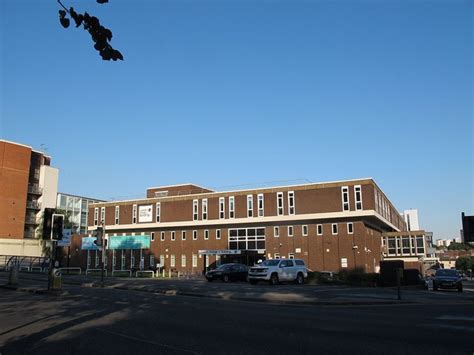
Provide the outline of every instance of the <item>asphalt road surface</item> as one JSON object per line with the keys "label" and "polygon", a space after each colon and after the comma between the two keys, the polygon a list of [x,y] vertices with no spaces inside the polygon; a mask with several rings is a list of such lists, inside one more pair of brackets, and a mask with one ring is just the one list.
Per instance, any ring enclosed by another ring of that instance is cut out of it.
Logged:
{"label": "asphalt road surface", "polygon": [[45,295],[0,289],[0,351],[2,355],[17,354],[222,354],[457,354],[472,354],[474,350],[474,303],[447,302],[439,305],[428,304],[353,306],[305,306],[229,301],[195,297],[161,295],[127,290],[84,288],[77,286],[67,286],[68,295],[59,296]]}

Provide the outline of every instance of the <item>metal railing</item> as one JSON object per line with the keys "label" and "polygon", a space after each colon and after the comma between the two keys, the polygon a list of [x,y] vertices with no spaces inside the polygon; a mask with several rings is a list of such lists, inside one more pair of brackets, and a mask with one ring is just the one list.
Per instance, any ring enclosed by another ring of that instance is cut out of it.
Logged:
{"label": "metal railing", "polygon": [[18,266],[20,271],[27,270],[25,271],[31,272],[39,269],[41,272],[48,269],[49,263],[49,259],[45,257],[18,256],[16,255],[0,255],[0,270],[2,269],[8,272],[13,266]]}
{"label": "metal railing", "polygon": [[33,194],[42,195],[43,191],[43,189],[37,185],[35,184],[29,184],[28,187],[28,193]]}
{"label": "metal railing", "polygon": [[27,201],[27,208],[34,209],[40,209],[40,203],[36,201]]}

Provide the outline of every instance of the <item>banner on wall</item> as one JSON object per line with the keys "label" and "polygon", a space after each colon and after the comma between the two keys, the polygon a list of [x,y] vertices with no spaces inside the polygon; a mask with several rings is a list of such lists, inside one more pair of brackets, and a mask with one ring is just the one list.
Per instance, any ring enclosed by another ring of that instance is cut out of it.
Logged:
{"label": "banner on wall", "polygon": [[153,215],[152,211],[153,211],[152,205],[146,205],[142,206],[139,206],[139,211],[138,222],[152,222],[153,218],[152,214]]}

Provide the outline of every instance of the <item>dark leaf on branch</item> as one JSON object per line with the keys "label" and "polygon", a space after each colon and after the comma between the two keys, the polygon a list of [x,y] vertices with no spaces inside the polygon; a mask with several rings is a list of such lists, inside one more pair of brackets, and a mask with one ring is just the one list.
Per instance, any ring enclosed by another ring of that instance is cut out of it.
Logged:
{"label": "dark leaf on branch", "polygon": [[110,60],[112,57],[112,50],[110,46],[109,46],[104,49],[100,51],[100,54],[103,60]]}
{"label": "dark leaf on branch", "polygon": [[97,3],[101,4],[108,3],[108,0],[96,0],[97,2]]}
{"label": "dark leaf on branch", "polygon": [[83,20],[83,15],[81,14],[77,14],[73,8],[71,7],[69,11],[72,18],[75,22],[76,23],[76,27],[79,27],[81,24]]}
{"label": "dark leaf on branch", "polygon": [[97,41],[94,46],[95,49],[99,51],[100,51],[106,48],[107,46],[107,42],[105,41]]}
{"label": "dark leaf on branch", "polygon": [[108,41],[110,42],[112,39],[112,33],[109,29],[105,29],[105,35]]}
{"label": "dark leaf on branch", "polygon": [[120,51],[116,50],[113,50],[112,58],[114,61],[118,60],[122,60],[122,61],[124,60],[123,56]]}
{"label": "dark leaf on branch", "polygon": [[64,10],[59,10],[59,14],[60,18],[64,18],[66,15],[66,11]]}
{"label": "dark leaf on branch", "polygon": [[70,24],[70,20],[67,18],[60,18],[60,22],[61,24],[64,28],[68,28]]}

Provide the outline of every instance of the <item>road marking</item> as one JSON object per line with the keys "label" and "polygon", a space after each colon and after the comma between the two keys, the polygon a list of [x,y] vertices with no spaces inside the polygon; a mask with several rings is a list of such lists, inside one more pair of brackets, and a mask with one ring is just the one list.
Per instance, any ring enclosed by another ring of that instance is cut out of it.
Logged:
{"label": "road marking", "polygon": [[458,316],[444,315],[436,318],[436,319],[445,320],[453,320],[470,321],[474,321],[474,317]]}
{"label": "road marking", "polygon": [[201,354],[198,352],[194,351],[169,345],[163,343],[155,342],[150,340],[138,338],[133,336],[120,333],[105,329],[101,328],[93,328],[96,329],[96,330],[112,334],[121,337],[141,342],[159,346],[174,350],[176,350],[188,353],[195,354]]}

